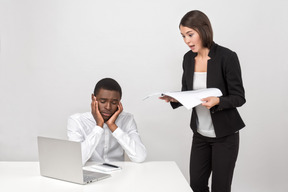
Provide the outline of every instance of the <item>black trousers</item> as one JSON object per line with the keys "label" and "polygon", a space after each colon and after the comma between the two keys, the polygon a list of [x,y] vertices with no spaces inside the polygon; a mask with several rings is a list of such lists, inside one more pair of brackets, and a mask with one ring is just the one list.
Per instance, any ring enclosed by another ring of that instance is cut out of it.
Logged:
{"label": "black trousers", "polygon": [[212,192],[230,192],[235,164],[237,159],[239,146],[239,132],[238,132],[231,135],[220,138],[211,138],[205,137],[197,133],[193,134],[193,139],[191,152],[190,163],[190,185],[194,192],[209,192],[208,181],[212,172],[212,177],[211,184]]}

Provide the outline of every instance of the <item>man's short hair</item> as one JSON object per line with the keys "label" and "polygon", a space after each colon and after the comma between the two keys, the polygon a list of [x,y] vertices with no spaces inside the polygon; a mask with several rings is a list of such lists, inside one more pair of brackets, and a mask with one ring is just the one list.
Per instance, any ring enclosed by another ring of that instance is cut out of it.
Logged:
{"label": "man's short hair", "polygon": [[102,89],[113,91],[116,91],[120,93],[120,99],[122,96],[122,91],[120,86],[117,81],[111,78],[106,78],[99,80],[95,87],[94,92],[95,97],[99,92],[101,88]]}

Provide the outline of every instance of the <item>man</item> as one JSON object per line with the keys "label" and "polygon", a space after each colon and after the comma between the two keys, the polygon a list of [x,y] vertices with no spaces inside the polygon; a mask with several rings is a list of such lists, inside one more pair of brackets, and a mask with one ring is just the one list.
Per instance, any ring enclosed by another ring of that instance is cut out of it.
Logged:
{"label": "man", "polygon": [[83,165],[88,161],[106,162],[117,161],[124,161],[124,150],[132,162],[143,162],[147,155],[145,146],[143,144],[138,133],[135,121],[132,115],[123,111],[123,107],[120,101],[122,96],[121,86],[114,79],[108,78],[104,78],[97,83],[95,87],[94,92],[91,97],[92,101],[91,106],[91,112],[87,112],[85,113],[72,115],[68,120],[68,139],[74,141],[81,142],[82,156],[82,161]]}

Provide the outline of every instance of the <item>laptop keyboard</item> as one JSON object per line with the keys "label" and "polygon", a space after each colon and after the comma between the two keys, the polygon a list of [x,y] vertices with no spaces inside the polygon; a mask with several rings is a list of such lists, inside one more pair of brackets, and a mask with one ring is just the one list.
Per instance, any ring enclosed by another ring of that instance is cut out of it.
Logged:
{"label": "laptop keyboard", "polygon": [[84,179],[84,182],[91,182],[98,179],[97,178],[96,176],[87,175],[83,175]]}

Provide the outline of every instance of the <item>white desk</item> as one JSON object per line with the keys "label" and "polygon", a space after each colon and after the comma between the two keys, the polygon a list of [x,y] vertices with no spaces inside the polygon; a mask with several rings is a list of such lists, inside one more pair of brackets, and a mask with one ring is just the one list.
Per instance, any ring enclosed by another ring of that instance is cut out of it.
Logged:
{"label": "white desk", "polygon": [[59,192],[57,191],[66,192],[133,192],[178,192],[192,192],[192,191],[188,183],[185,179],[175,162],[168,161],[157,161],[155,162],[134,163],[132,162],[118,162],[114,164],[121,165],[123,170],[112,173],[112,176],[106,179],[85,185],[76,184],[40,176],[39,166],[39,162],[0,162],[0,191],[7,192]]}

